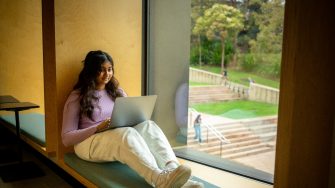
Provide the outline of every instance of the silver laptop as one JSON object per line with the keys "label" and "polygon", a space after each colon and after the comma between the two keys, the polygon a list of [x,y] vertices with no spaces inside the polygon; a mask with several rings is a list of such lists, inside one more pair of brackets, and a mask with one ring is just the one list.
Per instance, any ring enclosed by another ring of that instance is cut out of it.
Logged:
{"label": "silver laptop", "polygon": [[150,95],[150,96],[128,97],[120,97],[116,98],[113,111],[111,116],[111,120],[109,128],[100,131],[104,131],[108,129],[122,127],[134,126],[142,122],[150,119],[152,115],[157,97],[157,95]]}

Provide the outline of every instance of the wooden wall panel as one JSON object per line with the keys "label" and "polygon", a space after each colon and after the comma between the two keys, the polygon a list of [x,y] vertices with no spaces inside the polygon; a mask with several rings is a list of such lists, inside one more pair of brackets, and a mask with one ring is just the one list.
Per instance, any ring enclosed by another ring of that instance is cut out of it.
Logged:
{"label": "wooden wall panel", "polygon": [[[89,51],[99,49],[108,52],[113,58],[115,66],[115,74],[120,83],[120,86],[131,96],[141,95],[141,67],[142,25],[141,21],[142,17],[142,12],[141,8],[142,2],[137,0],[98,0],[92,1],[62,0],[55,0],[55,48],[56,54],[55,58],[56,64],[56,78],[57,104],[58,130],[57,134],[59,142],[61,141],[60,135],[62,119],[63,107],[68,95],[71,91],[78,78],[79,73],[83,66],[82,62]],[[59,147],[61,156],[63,151],[67,151],[60,142]]]}
{"label": "wooden wall panel", "polygon": [[23,112],[22,113],[34,112],[44,114],[43,66],[42,57],[42,31],[41,22],[42,18],[41,9],[41,0],[1,0],[0,3],[0,95],[12,95],[21,101],[29,101],[37,104],[41,107]]}
{"label": "wooden wall panel", "polygon": [[275,175],[275,188],[305,188],[328,187],[330,162],[332,143],[334,124],[334,95],[331,91],[334,86],[334,62],[333,58],[335,41],[334,38],[334,23],[332,15],[335,11],[333,2],[329,0],[325,2],[319,3],[312,1],[299,0],[293,1],[286,1],[282,71],[281,79],[279,112]]}

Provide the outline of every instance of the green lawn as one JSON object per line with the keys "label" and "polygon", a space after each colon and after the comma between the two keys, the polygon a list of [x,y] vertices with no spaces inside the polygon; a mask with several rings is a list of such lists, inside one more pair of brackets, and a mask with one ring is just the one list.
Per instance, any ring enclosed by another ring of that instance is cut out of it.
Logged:
{"label": "green lawn", "polygon": [[278,112],[278,106],[276,105],[266,103],[244,100],[236,100],[238,101],[219,102],[215,103],[197,104],[190,106],[195,109],[199,112],[201,112],[209,114],[222,116],[227,118],[238,119],[248,118],[259,117],[263,116],[276,115]]}
{"label": "green lawn", "polygon": [[[250,78],[252,79],[257,83],[278,89],[279,87],[279,81],[269,79],[256,75],[252,73],[242,72],[243,71],[229,70],[228,68],[228,77],[230,81],[244,85],[249,86],[249,83],[248,78]],[[220,67],[208,66],[191,66],[194,68],[205,70],[211,72],[220,74],[221,70],[221,68]]]}

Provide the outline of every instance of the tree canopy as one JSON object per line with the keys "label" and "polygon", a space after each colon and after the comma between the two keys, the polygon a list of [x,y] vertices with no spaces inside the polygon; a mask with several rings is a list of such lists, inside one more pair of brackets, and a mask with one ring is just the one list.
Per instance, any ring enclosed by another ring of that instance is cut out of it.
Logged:
{"label": "tree canopy", "polygon": [[191,16],[192,20],[191,53],[191,63],[197,65],[217,65],[221,64],[222,71],[228,65],[238,69],[241,68],[245,70],[255,72],[272,77],[278,77],[280,70],[281,55],[283,32],[283,24],[285,0],[196,0],[192,0],[192,12]]}
{"label": "tree canopy", "polygon": [[228,36],[234,36],[237,32],[243,28],[243,16],[239,10],[231,6],[226,5],[222,4],[214,4],[213,6],[205,11],[203,16],[199,17],[196,21],[196,23],[193,29],[193,34],[200,34],[205,33],[208,39],[220,39],[220,40],[224,39]]}
{"label": "tree canopy", "polygon": [[239,10],[231,6],[223,4],[215,4],[210,8],[204,11],[204,15],[199,17],[196,21],[195,25],[192,32],[195,34],[205,34],[209,40],[220,40],[222,45],[221,66],[223,70],[224,67],[224,58],[225,40],[228,38],[236,38],[238,33],[243,27],[243,16]]}
{"label": "tree canopy", "polygon": [[258,25],[259,29],[256,40],[251,40],[249,43],[251,47],[251,51],[255,53],[281,53],[282,46],[283,28],[284,9],[284,5],[283,0],[274,0],[270,1],[261,3],[261,12],[253,15],[255,19],[255,23]]}

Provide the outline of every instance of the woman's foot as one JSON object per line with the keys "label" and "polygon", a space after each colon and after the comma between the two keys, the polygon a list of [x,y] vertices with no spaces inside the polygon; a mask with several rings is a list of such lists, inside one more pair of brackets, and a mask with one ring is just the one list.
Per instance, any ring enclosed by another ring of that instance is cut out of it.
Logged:
{"label": "woman's foot", "polygon": [[177,162],[173,160],[170,161],[168,161],[165,166],[164,169],[165,170],[170,170],[171,171],[175,169],[179,166],[181,165]]}
{"label": "woman's foot", "polygon": [[177,169],[171,170],[164,170],[159,174],[157,179],[154,184],[155,187],[160,188],[179,188],[181,187],[187,182],[191,175],[191,169],[188,167],[184,165],[181,165],[176,168]]}
{"label": "woman's foot", "polygon": [[189,179],[182,187],[183,188],[204,188],[204,187],[203,183]]}

